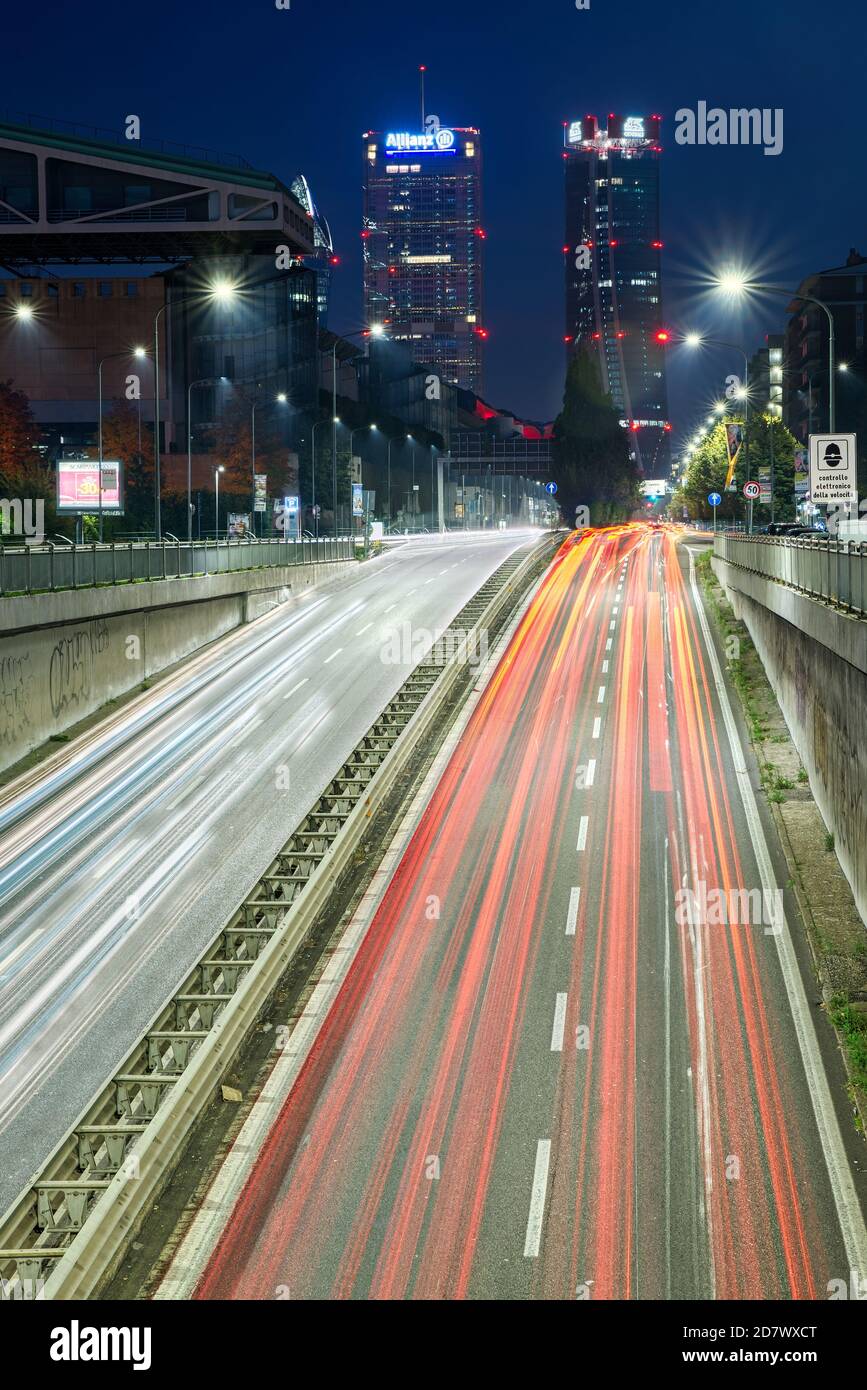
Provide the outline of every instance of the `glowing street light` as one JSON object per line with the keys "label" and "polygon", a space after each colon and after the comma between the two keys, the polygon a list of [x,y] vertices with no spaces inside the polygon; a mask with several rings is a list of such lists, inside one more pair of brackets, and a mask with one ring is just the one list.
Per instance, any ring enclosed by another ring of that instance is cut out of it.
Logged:
{"label": "glowing street light", "polygon": [[750,281],[742,270],[732,267],[723,271],[714,278],[715,287],[728,298],[739,298],[748,292],[779,294],[791,300],[795,299],[818,306],[826,313],[829,326],[829,376],[828,380],[829,402],[829,433],[833,433],[835,428],[835,326],[832,310],[826,302],[813,296],[803,294],[798,291],[790,291],[783,287]]}
{"label": "glowing street light", "polygon": [[14,307],[14,315],[19,321],[26,322],[31,321],[34,317],[34,309],[32,305],[24,301],[18,301]]}

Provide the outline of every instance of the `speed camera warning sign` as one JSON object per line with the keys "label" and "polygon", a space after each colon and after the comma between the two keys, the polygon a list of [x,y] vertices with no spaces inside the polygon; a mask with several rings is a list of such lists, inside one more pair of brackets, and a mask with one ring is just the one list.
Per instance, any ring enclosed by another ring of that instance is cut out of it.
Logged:
{"label": "speed camera warning sign", "polygon": [[847,502],[857,499],[857,461],[856,436],[852,434],[821,435],[811,434],[809,438],[811,499],[815,503]]}

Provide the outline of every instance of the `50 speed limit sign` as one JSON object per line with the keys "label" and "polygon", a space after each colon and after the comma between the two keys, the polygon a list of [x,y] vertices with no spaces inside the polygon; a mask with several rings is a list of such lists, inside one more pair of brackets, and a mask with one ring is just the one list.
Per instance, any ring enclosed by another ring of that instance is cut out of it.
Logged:
{"label": "50 speed limit sign", "polygon": [[755,500],[759,498],[761,489],[759,483],[752,481],[744,483],[743,490],[743,495],[749,500]]}

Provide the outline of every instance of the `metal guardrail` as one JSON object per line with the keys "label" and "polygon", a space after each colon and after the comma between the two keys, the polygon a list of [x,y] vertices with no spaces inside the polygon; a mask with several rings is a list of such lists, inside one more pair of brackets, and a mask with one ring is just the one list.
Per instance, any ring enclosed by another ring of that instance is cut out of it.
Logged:
{"label": "metal guardrail", "polygon": [[0,546],[0,596],[21,595],[100,586],[196,577],[254,569],[340,561],[354,558],[354,541],[349,537],[292,540],[176,542],[130,542],[125,544],[58,546],[49,543],[38,546]]}
{"label": "metal guardrail", "polygon": [[0,1222],[0,1299],[64,1299],[91,1297],[112,1273],[170,1175],[198,1117],[212,1098],[240,1046],[352,859],[374,816],[402,773],[415,749],[425,742],[467,663],[473,633],[495,627],[529,583],[550,542],[541,540],[528,551],[516,551],[486,581],[455,618],[429,655],[413,670],[274,859],[125,1058],[121,1066]]}
{"label": "metal guardrail", "polygon": [[836,538],[747,536],[723,532],[714,538],[714,555],[731,565],[752,571],[860,617],[867,617],[867,542],[841,540]]}

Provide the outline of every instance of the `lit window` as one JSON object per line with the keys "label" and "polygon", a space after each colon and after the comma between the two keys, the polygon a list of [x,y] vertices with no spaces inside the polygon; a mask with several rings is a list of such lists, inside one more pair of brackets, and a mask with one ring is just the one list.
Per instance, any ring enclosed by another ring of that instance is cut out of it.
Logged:
{"label": "lit window", "polygon": [[466,157],[471,158],[475,156],[475,147],[474,142],[467,141],[465,145],[465,153]]}

